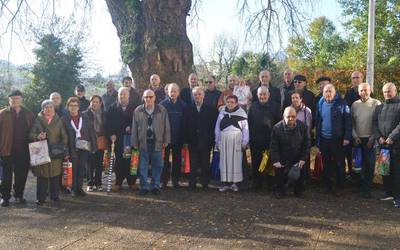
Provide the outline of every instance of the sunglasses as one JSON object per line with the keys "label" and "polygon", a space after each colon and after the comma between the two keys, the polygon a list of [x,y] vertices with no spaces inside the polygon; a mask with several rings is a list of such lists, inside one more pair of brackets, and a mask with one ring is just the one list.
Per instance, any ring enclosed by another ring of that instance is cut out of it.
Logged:
{"label": "sunglasses", "polygon": [[150,99],[154,97],[155,96],[145,96],[142,98],[146,99]]}

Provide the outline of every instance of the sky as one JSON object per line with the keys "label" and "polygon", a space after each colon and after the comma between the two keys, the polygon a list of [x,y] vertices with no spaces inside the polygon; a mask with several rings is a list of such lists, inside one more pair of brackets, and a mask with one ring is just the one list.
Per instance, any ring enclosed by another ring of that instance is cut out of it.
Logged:
{"label": "sky", "polygon": [[[239,51],[250,50],[256,51],[261,49],[261,45],[244,40],[245,29],[237,14],[236,0],[203,0],[200,10],[200,20],[197,26],[188,26],[188,35],[194,46],[194,54],[198,53],[204,58],[210,59],[215,37],[220,33],[239,41]],[[105,1],[101,0],[95,0],[92,7],[90,15],[90,20],[86,30],[87,36],[86,40],[81,46],[86,50],[84,63],[88,65],[88,70],[94,74],[98,72],[105,76],[118,73],[123,65],[120,55],[119,44],[119,39],[115,28],[112,23]],[[14,36],[10,51],[9,32],[7,33],[1,37],[0,59],[6,60],[8,59],[14,64],[34,63],[35,59],[31,51],[35,46],[34,40],[22,39],[25,46],[21,46],[21,42]],[[334,22],[340,32],[342,28],[340,23],[342,19],[340,7],[336,0],[321,0],[315,2],[313,9],[307,10],[309,12],[310,20],[320,16],[325,16]],[[67,8],[60,4],[55,6],[56,14],[67,16],[74,11],[70,6]],[[42,8],[41,0],[26,0],[35,8]],[[284,37],[283,46],[287,45],[287,37]],[[4,33],[4,30],[0,30],[0,34]]]}

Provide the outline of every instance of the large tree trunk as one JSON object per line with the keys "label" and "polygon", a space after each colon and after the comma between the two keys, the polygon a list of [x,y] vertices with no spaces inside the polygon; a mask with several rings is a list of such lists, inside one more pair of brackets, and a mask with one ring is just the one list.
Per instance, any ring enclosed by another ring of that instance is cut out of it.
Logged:
{"label": "large tree trunk", "polygon": [[137,87],[142,90],[148,87],[149,79],[152,74],[158,74],[163,83],[175,82],[182,86],[187,83],[187,78],[192,70],[193,58],[192,45],[187,35],[186,28],[186,19],[191,6],[191,0],[106,0],[107,5],[121,42],[121,55],[124,62],[128,64],[131,71]]}

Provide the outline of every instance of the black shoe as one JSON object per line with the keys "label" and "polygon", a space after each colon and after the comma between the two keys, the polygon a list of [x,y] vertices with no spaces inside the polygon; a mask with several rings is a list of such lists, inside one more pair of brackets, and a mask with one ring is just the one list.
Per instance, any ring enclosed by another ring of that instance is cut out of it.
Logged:
{"label": "black shoe", "polygon": [[276,199],[280,199],[285,198],[285,193],[280,191],[274,191],[274,195]]}
{"label": "black shoe", "polygon": [[58,197],[50,199],[54,202],[59,202],[60,200],[60,198]]}
{"label": "black shoe", "polygon": [[148,190],[146,189],[140,189],[139,191],[139,195],[142,196],[144,196],[148,194]]}
{"label": "black shoe", "polygon": [[173,186],[175,189],[181,188],[180,187],[179,183],[174,183]]}
{"label": "black shoe", "polygon": [[40,206],[44,204],[46,202],[42,200],[37,200],[35,203]]}
{"label": "black shoe", "polygon": [[161,192],[159,188],[156,188],[151,191],[152,193],[152,194],[156,195],[160,195]]}
{"label": "black shoe", "polygon": [[303,198],[303,192],[301,191],[294,191],[294,196],[297,198]]}
{"label": "black shoe", "polygon": [[18,197],[16,197],[15,200],[16,203],[21,204],[25,204],[26,203],[26,199]]}
{"label": "black shoe", "polygon": [[88,194],[83,190],[82,189],[78,191],[78,195],[82,196],[86,196]]}
{"label": "black shoe", "polygon": [[0,202],[1,206],[4,207],[8,207],[9,205],[9,200],[2,199]]}
{"label": "black shoe", "polygon": [[65,194],[72,194],[72,192],[71,188],[68,187],[64,189],[63,192]]}

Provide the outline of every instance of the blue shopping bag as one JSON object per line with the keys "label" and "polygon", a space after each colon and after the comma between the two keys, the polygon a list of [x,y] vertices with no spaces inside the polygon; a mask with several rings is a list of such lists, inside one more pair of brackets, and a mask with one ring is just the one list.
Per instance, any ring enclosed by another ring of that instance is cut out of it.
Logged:
{"label": "blue shopping bag", "polygon": [[219,160],[220,162],[220,153],[218,151],[214,151],[213,154],[213,156],[211,164],[211,176],[213,180],[220,181],[221,178],[220,173]]}
{"label": "blue shopping bag", "polygon": [[361,147],[358,146],[353,148],[353,160],[352,158],[354,169],[353,167],[355,173],[360,173],[362,168],[362,151]]}

